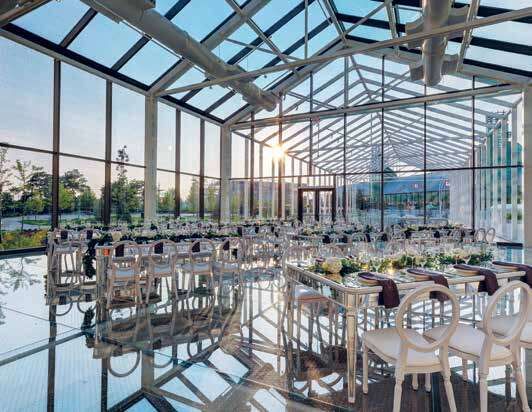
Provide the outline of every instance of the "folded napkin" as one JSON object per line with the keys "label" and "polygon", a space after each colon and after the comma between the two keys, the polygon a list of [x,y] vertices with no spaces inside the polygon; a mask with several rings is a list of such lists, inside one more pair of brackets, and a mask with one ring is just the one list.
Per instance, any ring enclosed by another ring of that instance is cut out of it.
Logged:
{"label": "folded napkin", "polygon": [[259,233],[260,229],[260,227],[259,226],[255,226],[254,229],[255,233]]}
{"label": "folded napkin", "polygon": [[202,250],[201,249],[200,243],[194,243],[191,250],[192,250],[193,253],[198,253]]}
{"label": "folded napkin", "polygon": [[460,270],[473,271],[477,271],[479,275],[484,276],[484,281],[479,282],[478,291],[481,292],[486,292],[491,296],[499,287],[496,275],[494,272],[486,268],[464,264],[456,264],[453,268]]}
{"label": "folded napkin", "polygon": [[66,230],[61,230],[60,232],[60,236],[61,240],[67,240],[68,238],[68,231]]}
{"label": "folded napkin", "polygon": [[379,294],[378,301],[379,305],[384,305],[385,308],[393,308],[398,306],[400,302],[397,286],[393,280],[375,273],[369,272],[362,272],[357,275],[363,279],[376,281],[381,288],[382,286],[382,290]]}
{"label": "folded napkin", "polygon": [[163,254],[164,248],[164,243],[160,242],[158,243],[156,243],[154,247],[154,253],[157,254]]}
{"label": "folded napkin", "polygon": [[[434,281],[434,283],[450,288],[448,282],[444,275],[439,272],[437,272],[420,268],[409,268],[406,272],[427,277]],[[439,301],[443,301],[448,300],[448,296],[444,294],[439,292],[434,291],[430,293],[430,299],[438,299]]]}
{"label": "folded napkin", "polygon": [[371,237],[369,233],[365,233],[366,242],[371,242]]}
{"label": "folded napkin", "polygon": [[329,235],[324,235],[322,241],[325,244],[329,244],[331,243],[331,239]]}
{"label": "folded napkin", "polygon": [[525,264],[508,262],[500,261],[493,261],[492,263],[499,266],[503,266],[514,267],[518,269],[520,271],[524,271],[525,275],[521,278],[522,281],[526,283],[531,287],[532,287],[532,266],[530,265]]}
{"label": "folded napkin", "polygon": [[239,226],[238,228],[237,226],[237,234],[240,236],[244,235],[243,234],[243,228]]}
{"label": "folded napkin", "polygon": [[115,256],[118,257],[122,257],[124,256],[125,246],[124,244],[119,244],[115,249]]}
{"label": "folded napkin", "polygon": [[93,237],[93,232],[94,234],[93,230],[87,230],[86,233],[86,238],[87,240],[91,240]]}
{"label": "folded napkin", "polygon": [[228,240],[223,243],[222,248],[225,251],[229,251],[230,249],[230,241]]}
{"label": "folded napkin", "polygon": [[345,244],[349,243],[349,239],[347,235],[344,235],[341,240],[342,243],[347,243]]}

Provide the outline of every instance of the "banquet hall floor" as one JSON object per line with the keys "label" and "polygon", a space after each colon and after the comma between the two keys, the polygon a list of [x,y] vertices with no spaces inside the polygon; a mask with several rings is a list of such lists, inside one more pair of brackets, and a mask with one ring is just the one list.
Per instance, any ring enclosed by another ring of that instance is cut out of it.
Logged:
{"label": "banquet hall floor", "polygon": [[[369,395],[363,395],[360,386],[361,364],[358,358],[356,405],[348,405],[343,375],[344,352],[336,346],[336,357],[332,357],[330,341],[341,340],[341,335],[328,340],[328,316],[317,316],[323,331],[309,339],[307,314],[303,312],[300,339],[289,347],[285,325],[283,287],[285,280],[281,271],[258,269],[246,274],[244,283],[238,291],[227,283],[218,297],[199,295],[188,299],[170,300],[164,297],[155,307],[137,311],[128,308],[96,316],[95,301],[46,305],[45,288],[46,255],[0,259],[0,395],[2,411],[59,411],[130,410],[134,411],[167,410],[192,411],[196,410],[273,411],[334,410],[389,411],[393,403],[393,372],[385,365],[375,363],[370,373]],[[505,368],[494,368],[489,377],[489,410],[518,411],[519,405],[515,398],[515,384],[505,379]],[[406,380],[403,390],[402,410],[417,411],[448,410],[446,398],[440,383],[430,395],[422,389],[423,377],[420,377],[420,390],[414,391]],[[478,384],[473,365],[470,365],[469,381],[463,383],[458,359],[452,358],[454,392],[458,411],[478,411]],[[532,253],[516,249],[503,250],[507,259],[532,263]],[[292,356],[297,368],[287,368],[287,356]],[[468,312],[469,303],[463,302],[463,311]],[[532,388],[532,375],[528,389]]]}

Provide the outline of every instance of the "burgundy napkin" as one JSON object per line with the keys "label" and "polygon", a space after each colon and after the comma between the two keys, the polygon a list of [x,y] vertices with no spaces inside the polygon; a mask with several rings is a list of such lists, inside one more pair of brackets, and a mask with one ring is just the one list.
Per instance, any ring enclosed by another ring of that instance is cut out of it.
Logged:
{"label": "burgundy napkin", "polygon": [[201,251],[201,248],[200,243],[194,243],[192,247],[192,251],[193,253],[197,253]]}
{"label": "burgundy napkin", "polygon": [[115,249],[115,256],[118,257],[123,257],[124,255],[124,250],[125,250],[124,246],[126,246],[123,244],[119,244]]}
{"label": "burgundy napkin", "polygon": [[259,233],[260,229],[260,227],[259,226],[255,226],[254,231],[256,232],[254,233]]}
{"label": "burgundy napkin", "polygon": [[61,230],[60,232],[60,236],[61,240],[67,240],[68,238],[68,231],[66,230]]}
{"label": "burgundy napkin", "polygon": [[237,226],[237,234],[240,236],[244,235],[243,234],[243,228],[239,226],[238,228]]}
{"label": "burgundy napkin", "polygon": [[229,251],[230,249],[230,241],[228,240],[223,243],[222,248],[225,251]]}
{"label": "burgundy napkin", "polygon": [[87,240],[91,240],[93,237],[93,230],[87,230],[86,233],[86,238]]}
{"label": "burgundy napkin", "polygon": [[157,243],[156,243],[154,247],[154,253],[157,254],[163,254],[164,248],[164,244],[161,242]]}
{"label": "burgundy napkin", "polygon": [[532,287],[532,266],[525,264],[508,262],[500,261],[493,261],[492,263],[499,266],[503,266],[514,267],[518,269],[520,271],[524,271],[525,275],[521,278],[522,281],[526,283],[530,286]]}
{"label": "burgundy napkin", "polygon": [[329,235],[324,235],[322,240],[323,244],[329,244],[331,243],[331,239]]}
{"label": "burgundy napkin", "polygon": [[382,287],[382,291],[379,293],[378,302],[379,305],[384,305],[385,308],[393,308],[398,306],[400,302],[397,286],[393,280],[382,276],[378,274],[370,272],[362,272],[357,275],[364,279],[376,281],[378,285]]}
{"label": "burgundy napkin", "polygon": [[481,292],[486,292],[491,296],[499,287],[496,275],[494,272],[486,268],[464,264],[456,264],[453,268],[461,270],[478,271],[478,275],[484,276],[484,281],[479,282],[478,291]]}
{"label": "burgundy napkin", "polygon": [[[433,271],[420,268],[409,268],[406,272],[418,275],[426,276],[432,280],[437,284],[441,285],[445,287],[449,288],[448,282],[444,275],[438,272]],[[430,293],[430,299],[437,299],[440,301],[444,301],[449,299],[448,296],[440,292],[434,291]]]}

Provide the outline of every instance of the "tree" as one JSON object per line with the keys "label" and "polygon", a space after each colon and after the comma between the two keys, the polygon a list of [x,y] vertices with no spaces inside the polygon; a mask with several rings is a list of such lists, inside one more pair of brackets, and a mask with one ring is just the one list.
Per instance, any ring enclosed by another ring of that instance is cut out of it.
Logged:
{"label": "tree", "polygon": [[189,212],[197,212],[199,208],[199,181],[197,178],[193,178],[189,191],[187,198],[187,208]]}
{"label": "tree", "polygon": [[32,165],[31,161],[21,161],[18,158],[12,168],[15,178],[19,183],[11,190],[19,196],[20,209],[22,213],[21,230],[24,230],[24,219],[28,212],[32,210],[31,207],[33,207],[37,204],[30,202],[32,196],[37,196],[40,194],[37,189],[32,180],[32,178],[35,174],[43,171],[44,168]]}
{"label": "tree", "polygon": [[10,179],[11,175],[11,169],[10,162],[7,156],[8,149],[3,147],[0,150],[0,244],[2,240],[2,234],[1,225],[3,214],[3,210],[5,206],[4,201],[4,191],[10,187],[11,183]]}
{"label": "tree", "polygon": [[75,196],[72,193],[72,192],[66,189],[63,183],[59,184],[58,200],[59,206],[59,210],[62,212],[66,212],[71,211],[75,200]]}
{"label": "tree", "polygon": [[87,186],[79,196],[78,203],[79,201],[79,209],[87,213],[94,211],[95,202],[97,201],[95,194],[93,193],[91,189]]}

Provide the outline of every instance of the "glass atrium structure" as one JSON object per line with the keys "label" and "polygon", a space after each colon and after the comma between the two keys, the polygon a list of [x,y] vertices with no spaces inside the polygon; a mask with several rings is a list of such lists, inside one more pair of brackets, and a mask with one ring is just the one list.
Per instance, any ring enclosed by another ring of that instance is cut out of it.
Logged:
{"label": "glass atrium structure", "polygon": [[[311,0],[307,1],[156,1],[154,11],[202,46],[227,74],[240,73],[240,86],[207,72],[204,65],[173,50],[165,39],[129,18],[89,7],[86,1],[37,1],[31,6],[3,10],[1,50],[1,141],[3,157],[2,229],[9,240],[19,230],[59,227],[75,222],[138,221],[164,215],[213,220],[297,218],[299,188],[326,186],[335,188],[335,215],[351,221],[381,227],[402,221],[427,222],[442,219],[471,226],[493,227],[507,241],[523,242],[525,125],[530,109],[524,106],[523,87],[530,82],[530,17],[512,17],[512,11],[531,5],[526,2],[481,2],[476,13],[480,20],[509,12],[508,17],[466,31],[448,41],[446,53],[459,55],[458,69],[432,87],[411,79],[409,66],[420,59],[420,51],[400,42],[408,24],[422,15],[417,1],[396,1],[391,7],[382,1]],[[318,212],[330,217],[333,203],[330,194],[321,193]],[[39,243],[42,239],[25,239],[3,245],[4,249]],[[242,95],[243,83],[259,98]],[[304,192],[303,201],[314,193]]]}
{"label": "glass atrium structure", "polygon": [[[499,243],[516,247],[532,248],[532,0],[157,0],[0,0],[0,255],[45,251],[50,231],[90,227],[101,229],[195,223],[210,224],[219,229],[224,225],[341,223],[381,233],[394,227],[447,226],[472,229],[494,228]],[[428,20],[428,4],[442,3],[466,11],[435,25],[416,26],[416,22]],[[216,408],[219,394],[190,402],[188,410]],[[234,382],[242,377],[237,367],[216,381]],[[0,273],[26,269],[3,264],[0,256]],[[47,266],[42,256],[30,262],[41,270]],[[283,408],[300,408],[289,399],[283,399]],[[281,327],[268,317],[269,333]],[[272,307],[283,302],[271,296]],[[0,298],[0,337],[3,316]],[[36,406],[28,403],[21,410]]]}

